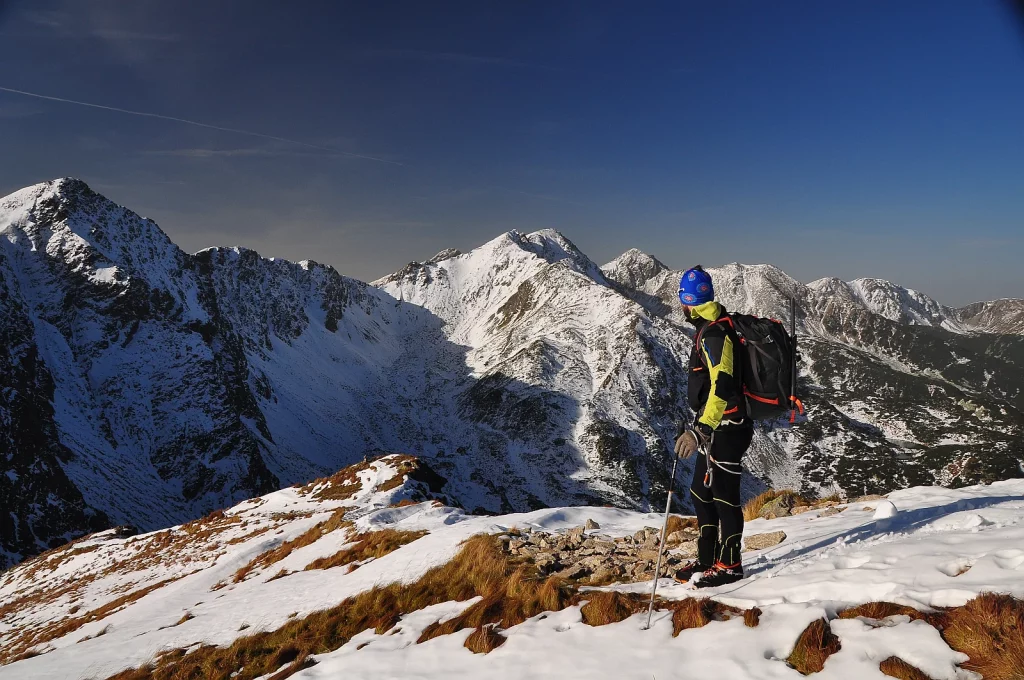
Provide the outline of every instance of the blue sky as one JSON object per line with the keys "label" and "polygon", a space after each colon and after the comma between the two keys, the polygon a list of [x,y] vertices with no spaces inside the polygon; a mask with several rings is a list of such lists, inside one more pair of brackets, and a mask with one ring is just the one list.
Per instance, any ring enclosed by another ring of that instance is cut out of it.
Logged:
{"label": "blue sky", "polygon": [[0,194],[57,176],[78,176],[109,197],[155,219],[187,251],[211,245],[247,245],[266,255],[328,262],[347,275],[370,280],[447,247],[470,248],[510,229],[558,228],[600,263],[634,246],[676,265],[772,262],[798,278],[877,276],[919,289],[949,304],[1024,294],[1024,32],[1008,3],[997,0],[715,1],[657,3],[583,2],[204,2],[0,1],[0,87],[198,122],[267,136],[254,136],[0,91]]}

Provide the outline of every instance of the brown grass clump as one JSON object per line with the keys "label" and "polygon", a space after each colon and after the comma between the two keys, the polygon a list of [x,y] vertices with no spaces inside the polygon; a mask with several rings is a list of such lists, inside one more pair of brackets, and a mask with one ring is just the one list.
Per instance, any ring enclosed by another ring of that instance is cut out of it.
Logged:
{"label": "brown grass clump", "polygon": [[932,678],[917,668],[897,657],[893,656],[883,660],[880,664],[880,671],[885,675],[902,680],[932,680]]}
{"label": "brown grass clump", "polygon": [[592,626],[601,626],[620,622],[636,613],[647,610],[647,598],[639,594],[629,594],[612,591],[589,591],[580,595],[581,599],[588,600],[581,608],[582,622]]}
{"label": "brown grass clump", "polygon": [[506,641],[506,638],[495,630],[493,626],[488,625],[479,627],[471,633],[464,644],[465,647],[474,653],[481,654],[486,654],[498,647]]}
{"label": "brown grass clump", "polygon": [[[358,633],[370,629],[381,635],[394,628],[402,615],[438,604],[480,597],[479,601],[453,619],[426,627],[418,642],[461,630],[472,629],[465,645],[475,652],[485,653],[502,643],[501,631],[547,611],[556,611],[586,601],[584,619],[594,625],[617,622],[643,606],[643,595],[592,592],[580,593],[557,578],[539,579],[534,565],[505,553],[499,536],[479,535],[466,539],[457,555],[447,563],[429,570],[413,584],[394,583],[377,587],[349,598],[334,607],[293,620],[276,630],[239,638],[226,647],[202,646],[182,656],[161,655],[150,665],[116,674],[109,680],[182,680],[196,678],[228,678],[248,680],[267,675],[282,680],[306,666],[310,656],[336,650]],[[708,621],[739,611],[711,601],[701,601],[699,607]],[[680,607],[681,603],[662,603],[662,606]]]}
{"label": "brown grass clump", "polygon": [[[529,565],[514,561],[502,550],[499,539],[488,534],[469,538],[452,561],[427,571],[417,583],[379,586],[347,599],[338,605],[289,622],[277,630],[240,638],[227,647],[203,646],[182,657],[160,657],[150,665],[116,674],[111,680],[181,680],[187,678],[216,678],[232,676],[237,680],[249,680],[274,673],[282,680],[299,670],[311,654],[322,654],[339,648],[360,632],[371,628],[380,635],[392,628],[403,614],[444,602],[463,601],[479,596],[493,603],[496,592],[534,601],[536,606],[556,605],[553,609],[563,608],[570,602],[570,593],[549,582],[526,584],[533,574]],[[530,605],[509,605],[511,622],[513,610],[530,610]],[[479,618],[472,627],[495,622]],[[543,594],[526,595],[532,590],[540,590]]]}
{"label": "brown grass clump", "polygon": [[764,505],[780,497],[787,496],[791,497],[794,503],[794,507],[799,507],[812,505],[807,499],[796,492],[791,490],[778,490],[770,489],[747,501],[743,508],[744,521],[751,521],[758,518]]}
{"label": "brown grass clump", "polygon": [[980,673],[987,680],[1021,680],[1024,676],[1024,601],[1003,594],[985,593],[968,602],[963,606],[942,613],[940,623],[942,636],[950,647],[969,656],[970,660],[962,664],[963,668]]}
{"label": "brown grass clump", "polygon": [[285,542],[276,548],[263,553],[259,555],[237,571],[232,579],[235,584],[244,580],[253,569],[267,567],[280,561],[289,555],[295,550],[311,544],[325,535],[338,529],[352,526],[352,523],[345,520],[345,509],[338,509],[333,512],[329,518],[319,523],[294,539]]}
{"label": "brown grass clump", "polygon": [[306,566],[305,570],[325,569],[352,564],[363,562],[369,559],[382,557],[407,544],[429,533],[425,531],[404,531],[392,529],[384,529],[361,535],[355,545],[342,550],[332,556],[318,559]]}
{"label": "brown grass clump", "polygon": [[756,606],[744,611],[743,616],[745,626],[753,628],[758,626],[760,617],[762,610]]}
{"label": "brown grass clump", "polygon": [[[347,500],[363,489],[357,473],[368,469],[375,461],[362,461],[343,469],[329,477],[315,480],[299,488],[301,494],[312,494],[315,500]],[[385,462],[397,470],[396,474],[376,487],[374,491],[381,492],[391,490],[400,486],[409,478],[426,484],[433,491],[439,491],[447,481],[414,456],[403,454],[393,454],[385,457]]]}
{"label": "brown grass clump", "polygon": [[673,610],[673,637],[677,636],[684,630],[702,627],[715,620],[725,620],[741,613],[741,610],[705,597],[703,598],[688,598],[677,601],[665,603],[666,607]]}
{"label": "brown grass clump", "polygon": [[[502,578],[498,577],[481,593],[482,599],[458,615],[442,623],[438,622],[426,627],[417,642],[421,643],[442,635],[446,635],[468,628],[476,628],[488,624],[498,624],[501,629],[507,629],[545,611],[558,611],[574,604],[572,589],[555,576],[541,581],[535,578],[531,568],[522,565],[513,569]],[[486,565],[489,571],[499,564]]]}
{"label": "brown grass clump", "polygon": [[417,470],[421,467],[419,460],[413,456],[405,455],[389,456],[389,462],[398,470],[397,474],[383,483],[375,490],[382,492],[396,488],[404,483],[406,476],[413,476]]}
{"label": "brown grass clump", "polygon": [[305,494],[313,493],[313,498],[317,500],[348,500],[356,493],[361,490],[362,485],[358,477],[359,472],[369,469],[370,463],[366,461],[362,461],[341,470],[329,477],[315,480],[300,488],[300,493]]}
{"label": "brown grass clump", "polygon": [[674,532],[689,528],[690,529],[697,529],[697,522],[695,517],[683,517],[673,514],[669,516],[667,523],[667,531],[666,535],[670,535]]}
{"label": "brown grass clump", "polygon": [[178,621],[173,625],[178,626],[183,624],[186,622],[196,617],[190,612],[186,612],[179,621]]}
{"label": "brown grass clump", "polygon": [[811,623],[801,634],[797,640],[793,651],[787,660],[789,665],[804,675],[820,672],[829,656],[839,651],[841,647],[840,640],[831,630],[829,622],[822,618]]}
{"label": "brown grass clump", "polygon": [[875,601],[849,608],[839,612],[838,619],[851,619],[861,617],[880,620],[895,615],[907,615],[913,620],[921,620],[930,621],[930,616],[914,608],[889,602],[883,602]]}

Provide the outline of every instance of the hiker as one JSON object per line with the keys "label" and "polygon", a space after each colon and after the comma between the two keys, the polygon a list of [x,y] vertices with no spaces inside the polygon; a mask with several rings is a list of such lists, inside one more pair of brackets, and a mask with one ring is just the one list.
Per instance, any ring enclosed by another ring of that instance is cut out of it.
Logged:
{"label": "hiker", "polygon": [[684,566],[676,579],[688,580],[697,573],[702,573],[696,587],[709,587],[727,584],[742,579],[741,542],[744,521],[740,499],[741,459],[753,439],[753,422],[748,416],[743,391],[742,361],[736,354],[739,340],[724,307],[715,301],[712,278],[698,265],[683,273],[679,286],[679,296],[686,318],[697,328],[689,363],[688,402],[696,414],[693,424],[676,438],[674,449],[677,457],[685,459],[699,453],[690,487],[699,528],[697,559]]}

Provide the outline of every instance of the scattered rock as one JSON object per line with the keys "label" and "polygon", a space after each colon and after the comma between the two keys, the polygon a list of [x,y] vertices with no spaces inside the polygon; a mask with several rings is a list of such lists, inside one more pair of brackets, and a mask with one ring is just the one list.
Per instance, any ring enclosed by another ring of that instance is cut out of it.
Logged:
{"label": "scattered rock", "polygon": [[568,580],[577,579],[588,574],[588,570],[583,564],[573,564],[553,574],[557,577]]}
{"label": "scattered rock", "polygon": [[686,541],[674,550],[674,554],[680,558],[688,560],[697,557],[697,545],[696,541]]}
{"label": "scattered rock", "polygon": [[884,499],[884,496],[876,494],[870,494],[855,498],[851,502],[857,503],[860,502],[870,502],[882,500]]}
{"label": "scattered rock", "polygon": [[585,530],[596,530],[600,529],[599,523],[592,519],[587,518],[585,525]]}
{"label": "scattered rock", "polygon": [[[506,551],[519,558],[533,561],[542,577],[553,575],[565,579],[578,581],[582,584],[606,584],[618,581],[640,581],[653,579],[653,570],[658,558],[659,529],[646,527],[632,536],[614,538],[595,534],[584,536],[585,527],[576,527],[560,533],[545,533],[541,531],[514,537],[504,543]],[[695,530],[685,529],[674,533],[679,546],[662,556],[662,576],[673,575],[683,561],[696,555]]]}
{"label": "scattered rock", "polygon": [[824,517],[832,516],[840,513],[841,509],[834,506],[830,506],[821,511],[818,516],[819,518]]}
{"label": "scattered rock", "polygon": [[782,531],[771,532],[751,535],[744,538],[744,551],[751,551],[761,550],[772,547],[781,543],[786,539],[786,534]]}
{"label": "scattered rock", "polygon": [[797,506],[791,509],[791,514],[793,515],[802,514],[815,508],[812,506],[808,505],[806,506]]}
{"label": "scattered rock", "polygon": [[773,519],[790,515],[794,506],[794,501],[791,495],[785,494],[774,499],[764,504],[759,514],[759,518],[769,519]]}

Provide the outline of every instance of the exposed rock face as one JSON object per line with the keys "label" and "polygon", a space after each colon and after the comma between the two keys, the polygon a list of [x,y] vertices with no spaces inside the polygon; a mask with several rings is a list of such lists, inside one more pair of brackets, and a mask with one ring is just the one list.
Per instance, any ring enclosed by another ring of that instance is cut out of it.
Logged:
{"label": "exposed rock face", "polygon": [[997,334],[1024,334],[1024,299],[1001,299],[993,301],[975,303],[956,310],[961,322],[971,329],[981,332]]}

